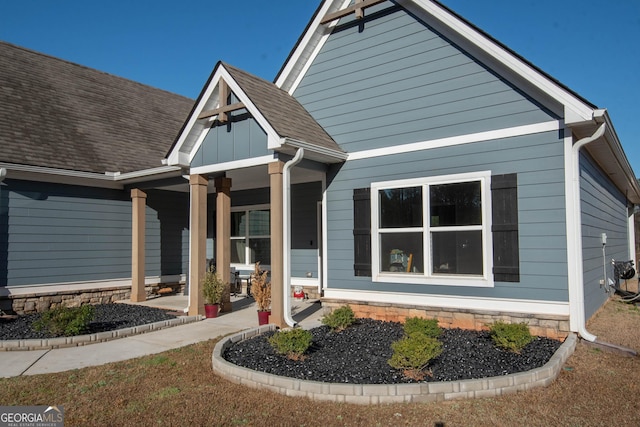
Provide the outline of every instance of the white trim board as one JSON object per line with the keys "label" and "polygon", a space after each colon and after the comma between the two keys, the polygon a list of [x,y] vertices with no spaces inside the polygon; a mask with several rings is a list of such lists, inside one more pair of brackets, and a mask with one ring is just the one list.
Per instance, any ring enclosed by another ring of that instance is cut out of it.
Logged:
{"label": "white trim board", "polygon": [[324,290],[324,298],[341,300],[356,301],[367,303],[380,303],[406,305],[417,307],[422,305],[426,308],[438,308],[507,312],[529,314],[569,316],[569,302],[533,300],[489,298],[456,296],[398,293],[374,291],[333,289],[329,288]]}
{"label": "white trim board", "polygon": [[535,124],[495,130],[457,136],[449,137],[394,146],[349,153],[348,157],[348,161],[387,156],[387,155],[407,153],[426,150],[472,143],[481,142],[553,131],[558,131],[560,128],[560,121],[552,121]]}

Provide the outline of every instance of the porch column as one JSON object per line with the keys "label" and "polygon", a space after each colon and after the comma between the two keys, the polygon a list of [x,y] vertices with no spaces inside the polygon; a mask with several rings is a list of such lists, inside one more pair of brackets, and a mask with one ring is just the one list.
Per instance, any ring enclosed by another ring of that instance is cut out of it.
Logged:
{"label": "porch column", "polygon": [[146,300],[145,282],[145,228],[146,193],[138,189],[131,189],[132,209],[132,286],[130,298],[132,302],[140,302]]}
{"label": "porch column", "polygon": [[202,280],[206,271],[206,245],[207,223],[207,190],[208,180],[205,176],[199,175],[190,175],[190,245],[189,290],[189,315],[204,315],[204,299],[202,289]]}
{"label": "porch column", "polygon": [[271,256],[271,293],[272,297],[271,306],[271,315],[268,322],[281,327],[287,327],[284,317],[284,306],[283,301],[284,293],[287,287],[283,282],[284,278],[283,265],[283,249],[284,245],[283,236],[283,174],[284,162],[280,161],[269,163],[268,171],[270,176],[270,196]]}
{"label": "porch column", "polygon": [[[225,282],[229,282],[230,278],[231,248],[231,202],[230,191],[232,179],[224,177],[219,177],[215,179],[216,195],[216,270],[220,278]],[[230,297],[230,287],[227,286],[223,294],[223,301],[221,307],[221,312],[232,312],[232,307]]]}

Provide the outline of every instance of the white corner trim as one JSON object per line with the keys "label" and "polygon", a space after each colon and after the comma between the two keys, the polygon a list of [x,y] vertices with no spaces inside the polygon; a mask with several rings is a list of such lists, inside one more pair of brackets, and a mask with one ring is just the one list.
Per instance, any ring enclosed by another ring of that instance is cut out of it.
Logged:
{"label": "white corner trim", "polygon": [[569,315],[569,302],[534,300],[457,296],[427,294],[415,294],[374,291],[337,289],[329,288],[324,291],[324,298],[363,302],[368,303],[382,303],[456,309],[492,311],[565,316]]}
{"label": "white corner trim", "polygon": [[555,120],[547,122],[482,132],[464,135],[449,137],[394,146],[349,153],[348,160],[358,160],[377,157],[381,157],[394,154],[399,154],[446,147],[472,143],[481,142],[553,131],[560,130],[560,122]]}

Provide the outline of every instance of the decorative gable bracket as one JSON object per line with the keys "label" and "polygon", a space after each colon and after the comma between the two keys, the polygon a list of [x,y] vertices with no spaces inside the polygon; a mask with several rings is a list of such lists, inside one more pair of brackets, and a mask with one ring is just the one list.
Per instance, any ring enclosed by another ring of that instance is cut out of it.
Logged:
{"label": "decorative gable bracket", "polygon": [[320,24],[326,24],[333,21],[349,15],[355,13],[356,18],[360,19],[364,18],[364,9],[378,4],[388,0],[355,0],[355,4],[345,9],[335,12],[327,14],[320,22]]}
{"label": "decorative gable bracket", "polygon": [[244,103],[238,102],[240,103],[228,104],[229,87],[227,83],[225,82],[223,78],[220,78],[218,85],[219,101],[219,107],[211,110],[204,111],[198,116],[198,120],[208,118],[213,116],[218,115],[218,120],[223,123],[227,121],[228,117],[227,113],[233,111],[245,108]]}

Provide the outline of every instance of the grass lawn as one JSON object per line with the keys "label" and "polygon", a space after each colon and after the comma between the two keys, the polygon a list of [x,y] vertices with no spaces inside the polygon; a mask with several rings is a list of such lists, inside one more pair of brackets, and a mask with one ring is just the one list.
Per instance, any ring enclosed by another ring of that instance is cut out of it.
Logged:
{"label": "grass lawn", "polygon": [[[402,404],[367,406],[315,402],[252,389],[229,382],[213,374],[211,367],[211,352],[217,340],[213,340],[147,357],[61,373],[0,379],[0,405],[64,405],[66,426],[192,426],[234,426],[241,425],[264,426],[432,426],[440,422],[447,426],[627,426],[640,426],[640,358],[630,358],[602,351],[580,343],[558,378],[550,387],[494,398],[422,404]],[[635,306],[611,300],[589,323],[588,329],[601,339],[640,351],[640,310]]]}

